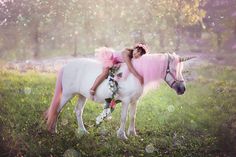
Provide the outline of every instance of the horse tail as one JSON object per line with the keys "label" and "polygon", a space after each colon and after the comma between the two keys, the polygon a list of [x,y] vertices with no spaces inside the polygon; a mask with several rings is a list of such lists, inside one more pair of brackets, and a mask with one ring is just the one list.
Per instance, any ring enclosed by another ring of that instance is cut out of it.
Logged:
{"label": "horse tail", "polygon": [[58,73],[55,89],[53,98],[51,104],[49,108],[46,112],[45,114],[45,118],[47,121],[47,126],[48,130],[51,130],[54,124],[57,119],[57,114],[58,114],[57,112],[59,107],[62,91],[62,83],[63,67]]}

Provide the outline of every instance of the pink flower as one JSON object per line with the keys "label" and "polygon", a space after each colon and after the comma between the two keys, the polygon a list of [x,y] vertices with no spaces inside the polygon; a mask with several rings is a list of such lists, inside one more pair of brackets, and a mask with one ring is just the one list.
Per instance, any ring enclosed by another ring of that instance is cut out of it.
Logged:
{"label": "pink flower", "polygon": [[110,106],[113,110],[115,108],[116,104],[115,100],[113,98],[110,103]]}

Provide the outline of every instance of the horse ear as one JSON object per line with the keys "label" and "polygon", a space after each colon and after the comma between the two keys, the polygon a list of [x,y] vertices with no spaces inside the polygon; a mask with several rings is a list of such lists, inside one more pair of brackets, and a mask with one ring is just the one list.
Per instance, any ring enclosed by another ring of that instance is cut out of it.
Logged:
{"label": "horse ear", "polygon": [[195,56],[192,56],[188,57],[181,57],[180,56],[179,61],[182,62],[192,59],[197,57]]}

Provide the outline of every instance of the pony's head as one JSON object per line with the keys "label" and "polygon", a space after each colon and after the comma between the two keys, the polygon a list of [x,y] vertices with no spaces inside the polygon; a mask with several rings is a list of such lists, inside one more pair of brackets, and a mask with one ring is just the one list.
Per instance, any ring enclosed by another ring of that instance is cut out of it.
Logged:
{"label": "pony's head", "polygon": [[167,84],[173,89],[175,90],[178,95],[180,95],[184,94],[185,90],[186,90],[185,83],[182,73],[183,67],[183,62],[193,58],[195,57],[185,57],[185,58],[177,56],[175,53],[171,54],[168,53],[168,60],[167,64],[166,73],[164,79]]}

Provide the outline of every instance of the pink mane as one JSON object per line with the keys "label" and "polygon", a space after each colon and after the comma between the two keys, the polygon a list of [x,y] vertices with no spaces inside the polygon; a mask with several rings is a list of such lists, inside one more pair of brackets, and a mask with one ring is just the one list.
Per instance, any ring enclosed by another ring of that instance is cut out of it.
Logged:
{"label": "pink mane", "polygon": [[146,89],[146,87],[151,88],[149,87],[153,88],[157,87],[161,79],[162,79],[165,77],[168,60],[168,58],[167,54],[146,54],[148,55],[143,55],[143,56],[137,59],[133,59],[132,62],[134,67],[140,75],[142,75],[144,79],[144,83]]}

